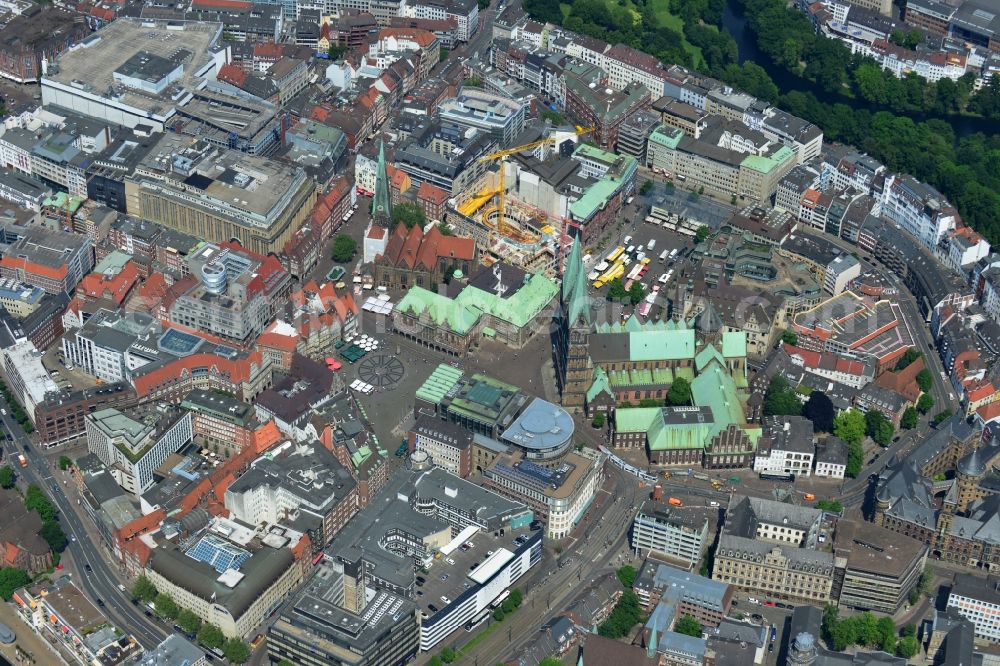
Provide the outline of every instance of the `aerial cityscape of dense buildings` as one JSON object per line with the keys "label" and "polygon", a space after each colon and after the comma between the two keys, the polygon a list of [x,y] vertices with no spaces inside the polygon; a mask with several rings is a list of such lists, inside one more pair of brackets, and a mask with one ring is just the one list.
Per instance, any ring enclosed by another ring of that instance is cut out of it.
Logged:
{"label": "aerial cityscape of dense buildings", "polygon": [[[1000,255],[965,215],[971,204],[875,158],[870,144],[847,145],[776,96],[734,87],[705,46],[684,66],[593,33],[570,4],[559,25],[536,15],[541,2],[452,0],[88,2],[1,0],[0,10],[0,490],[0,663],[201,666],[209,663],[329,666],[432,664],[722,666],[983,665],[1000,662]],[[860,64],[912,83],[991,90],[1000,74],[1000,10],[983,0],[820,0],[786,7],[820,39],[843,42]],[[705,13],[669,3],[597,5],[611,17]]]}

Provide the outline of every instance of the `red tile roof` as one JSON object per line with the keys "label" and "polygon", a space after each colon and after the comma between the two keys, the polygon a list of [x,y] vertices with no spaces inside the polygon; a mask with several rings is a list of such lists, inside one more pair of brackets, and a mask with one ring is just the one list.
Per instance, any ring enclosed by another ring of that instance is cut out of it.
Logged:
{"label": "red tile roof", "polygon": [[139,279],[139,271],[137,267],[132,261],[127,261],[118,274],[109,275],[93,272],[83,278],[77,287],[77,293],[91,299],[108,298],[121,305]]}
{"label": "red tile roof", "polygon": [[383,261],[395,266],[401,266],[411,270],[418,267],[430,271],[436,267],[439,258],[447,257],[459,260],[473,260],[475,256],[475,241],[471,238],[452,236],[443,236],[436,225],[425,234],[418,224],[407,230],[403,224],[398,224],[393,230],[384,253],[375,259],[378,261]]}
{"label": "red tile roof", "polygon": [[436,205],[442,205],[450,198],[450,194],[446,191],[426,181],[424,181],[420,186],[417,192],[417,198],[421,200],[428,201]]}
{"label": "red tile roof", "polygon": [[241,88],[245,85],[247,74],[243,69],[233,64],[225,64],[218,71],[217,79],[235,86]]}
{"label": "red tile roof", "polygon": [[976,411],[977,415],[985,422],[988,422],[999,417],[1000,417],[1000,401],[996,401],[979,407]]}

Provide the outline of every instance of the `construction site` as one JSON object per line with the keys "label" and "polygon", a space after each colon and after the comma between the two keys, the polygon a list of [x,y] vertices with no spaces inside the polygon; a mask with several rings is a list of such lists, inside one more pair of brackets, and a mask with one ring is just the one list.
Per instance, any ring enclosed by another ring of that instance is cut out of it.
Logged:
{"label": "construction site", "polygon": [[593,129],[577,127],[575,131],[557,132],[543,139],[492,153],[480,159],[495,163],[497,168],[487,171],[474,193],[463,200],[457,198],[453,203],[449,221],[458,233],[474,237],[482,250],[481,263],[488,266],[500,260],[531,272],[541,272],[551,277],[559,273],[559,264],[572,238],[571,227],[580,227],[565,212],[566,204],[556,201],[544,208],[536,201],[528,201],[517,195],[521,177],[538,181],[538,177],[526,170],[524,162],[517,158],[522,156],[534,161],[546,162],[563,156],[564,149],[559,149],[568,143],[575,146],[580,136],[590,133]]}

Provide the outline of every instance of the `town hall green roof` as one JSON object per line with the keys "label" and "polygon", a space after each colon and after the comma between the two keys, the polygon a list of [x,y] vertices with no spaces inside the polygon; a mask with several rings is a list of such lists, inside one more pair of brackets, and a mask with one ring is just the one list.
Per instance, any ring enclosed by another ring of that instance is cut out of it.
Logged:
{"label": "town hall green roof", "polygon": [[396,306],[397,310],[417,317],[426,312],[437,326],[447,328],[461,335],[468,333],[485,313],[519,328],[523,327],[542,311],[558,292],[558,286],[543,275],[535,274],[513,294],[505,298],[470,285],[465,287],[454,299],[420,287],[412,287]]}

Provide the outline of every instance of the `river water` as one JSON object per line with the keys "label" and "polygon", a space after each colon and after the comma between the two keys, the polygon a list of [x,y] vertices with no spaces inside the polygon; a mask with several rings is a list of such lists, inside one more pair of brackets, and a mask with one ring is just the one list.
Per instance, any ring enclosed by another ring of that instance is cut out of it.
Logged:
{"label": "river water", "polygon": [[[749,59],[764,68],[782,93],[798,90],[804,92],[811,92],[821,101],[828,104],[843,103],[857,109],[866,109],[874,113],[881,110],[887,110],[855,98],[849,98],[821,90],[811,82],[795,75],[773,62],[758,49],[755,36],[747,26],[747,22],[735,0],[728,0],[723,17],[723,25],[733,36],[738,46],[740,63]],[[898,115],[905,115],[916,121],[935,119],[943,121],[951,125],[957,138],[980,132],[986,134],[997,133],[1000,129],[1000,125],[997,121],[978,117],[956,116],[943,116],[925,113],[907,113]]]}

